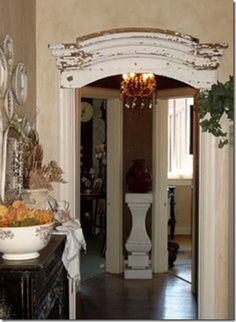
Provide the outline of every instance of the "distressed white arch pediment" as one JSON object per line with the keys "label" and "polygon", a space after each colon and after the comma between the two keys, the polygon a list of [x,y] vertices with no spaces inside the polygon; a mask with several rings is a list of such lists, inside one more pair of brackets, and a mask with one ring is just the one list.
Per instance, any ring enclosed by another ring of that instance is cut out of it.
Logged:
{"label": "distressed white arch pediment", "polygon": [[82,87],[98,79],[124,73],[129,71],[138,72],[150,71],[158,75],[164,76],[176,79],[181,81],[196,88],[209,88],[214,82],[216,77],[215,72],[219,64],[219,60],[228,44],[200,44],[196,38],[176,32],[156,29],[118,29],[94,34],[84,37],[77,38],[75,44],[64,44],[50,45],[49,47],[53,54],[57,59],[56,63],[61,75],[60,85],[65,88],[75,88]]}
{"label": "distressed white arch pediment", "polygon": [[[149,28],[142,29],[126,28],[105,31],[78,38],[74,43],[66,44],[52,44],[48,46],[56,60],[56,65],[60,72],[60,84],[61,88],[72,90],[61,90],[59,95],[60,105],[59,117],[60,141],[59,154],[61,159],[60,163],[65,171],[69,175],[68,184],[63,193],[70,198],[72,206],[75,199],[76,179],[75,160],[77,156],[75,151],[76,141],[75,117],[76,117],[74,98],[75,93],[73,89],[82,87],[99,79],[131,71],[136,72],[150,72],[181,81],[197,89],[209,89],[217,80],[217,69],[224,51],[228,47],[226,43],[216,44],[208,44],[200,43],[198,39],[178,32]],[[201,243],[199,245],[199,284],[198,288],[199,298],[198,305],[199,319],[205,319],[214,318],[217,310],[216,301],[216,269],[217,265],[215,253],[215,233],[217,222],[214,216],[209,217],[209,214],[216,214],[215,178],[217,174],[216,153],[215,139],[211,136],[205,134],[200,137],[200,184],[199,207],[199,226]],[[122,229],[119,221],[113,239],[122,240]],[[120,249],[113,249],[118,259],[117,266],[119,270],[121,255]]]}

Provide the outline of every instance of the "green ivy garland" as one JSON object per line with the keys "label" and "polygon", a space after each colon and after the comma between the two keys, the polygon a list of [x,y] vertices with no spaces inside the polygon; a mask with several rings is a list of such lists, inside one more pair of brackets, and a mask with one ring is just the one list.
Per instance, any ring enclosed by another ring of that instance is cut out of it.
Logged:
{"label": "green ivy garland", "polygon": [[[212,86],[212,88],[201,93],[198,98],[199,116],[201,121],[200,122],[203,132],[208,132],[219,138],[218,148],[221,148],[228,143],[227,132],[223,132],[220,122],[222,116],[225,112],[228,119],[233,121],[234,115],[234,83],[233,76],[230,76],[228,81],[225,83],[218,82]],[[204,117],[207,116],[207,118]]]}

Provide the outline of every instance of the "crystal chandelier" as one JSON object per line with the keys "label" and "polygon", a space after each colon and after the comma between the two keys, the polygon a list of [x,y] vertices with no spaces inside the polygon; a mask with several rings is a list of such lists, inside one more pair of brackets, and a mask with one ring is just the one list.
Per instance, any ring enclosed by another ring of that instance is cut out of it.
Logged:
{"label": "crystal chandelier", "polygon": [[155,75],[150,73],[137,74],[133,73],[122,74],[123,80],[121,84],[121,97],[123,101],[123,106],[127,108],[143,110],[143,108],[147,107],[150,109],[154,106],[154,93],[156,88],[156,84]]}

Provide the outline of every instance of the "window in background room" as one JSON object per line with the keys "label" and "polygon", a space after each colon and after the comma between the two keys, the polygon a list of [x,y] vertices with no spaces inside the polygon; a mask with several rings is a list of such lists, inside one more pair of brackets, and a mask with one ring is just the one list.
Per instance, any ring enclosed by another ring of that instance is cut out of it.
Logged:
{"label": "window in background room", "polygon": [[185,97],[183,98],[169,99],[168,102],[168,177],[171,178],[191,178],[193,169],[193,157],[190,153],[190,113],[191,105],[193,105],[193,97]]}

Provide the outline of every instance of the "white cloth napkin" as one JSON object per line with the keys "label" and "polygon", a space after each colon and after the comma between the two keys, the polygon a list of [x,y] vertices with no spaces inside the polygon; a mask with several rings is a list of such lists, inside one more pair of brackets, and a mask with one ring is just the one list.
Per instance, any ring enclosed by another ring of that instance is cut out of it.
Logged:
{"label": "white cloth napkin", "polygon": [[62,257],[62,261],[69,275],[74,281],[78,282],[80,279],[80,251],[82,247],[86,252],[86,243],[84,237],[79,220],[75,219],[63,222],[61,225],[56,227],[56,230],[60,233],[66,234],[66,242]]}

